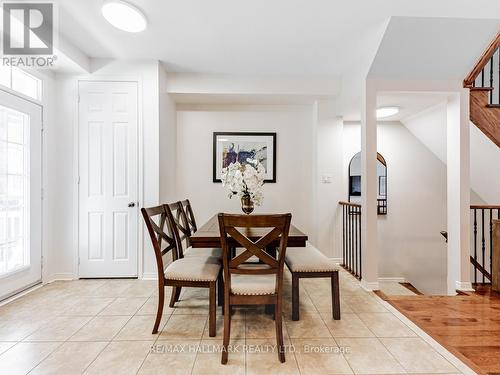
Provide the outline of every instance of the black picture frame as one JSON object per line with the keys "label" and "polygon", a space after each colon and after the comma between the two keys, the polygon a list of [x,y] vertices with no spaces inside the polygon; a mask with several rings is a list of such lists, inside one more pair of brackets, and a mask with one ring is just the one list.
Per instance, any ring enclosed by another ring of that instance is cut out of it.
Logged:
{"label": "black picture frame", "polygon": [[269,164],[272,165],[272,171],[271,176],[265,179],[265,183],[276,183],[277,163],[277,133],[273,132],[213,132],[213,183],[220,183],[221,181],[220,177],[218,174],[219,172],[217,167],[218,145],[218,139],[221,137],[243,137],[256,138],[255,140],[257,143],[259,137],[272,138],[272,159]]}

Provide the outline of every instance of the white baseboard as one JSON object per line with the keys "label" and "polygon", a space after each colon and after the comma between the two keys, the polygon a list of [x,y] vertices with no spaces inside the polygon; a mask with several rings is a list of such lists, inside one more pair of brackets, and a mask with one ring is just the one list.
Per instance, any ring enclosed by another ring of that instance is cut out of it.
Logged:
{"label": "white baseboard", "polygon": [[158,275],[157,272],[144,272],[142,276],[142,280],[156,280],[158,279]]}
{"label": "white baseboard", "polygon": [[64,281],[73,280],[77,279],[73,273],[57,273],[50,275],[42,282],[45,284],[51,283],[55,281]]}
{"label": "white baseboard", "polygon": [[42,283],[38,283],[21,291],[20,291],[1,301],[0,302],[0,306],[1,306],[5,305],[22,297],[42,287],[43,285]]}
{"label": "white baseboard", "polygon": [[367,282],[364,278],[363,280],[362,278],[361,283],[362,288],[368,291],[373,291],[380,290],[379,284],[377,280],[377,282]]}
{"label": "white baseboard", "polygon": [[456,290],[467,292],[471,292],[475,291],[472,286],[471,282],[464,282],[456,281]]}
{"label": "white baseboard", "polygon": [[379,282],[390,282],[401,283],[405,283],[408,281],[403,277],[382,277],[378,278]]}
{"label": "white baseboard", "polygon": [[330,258],[334,263],[339,264],[339,265],[343,263],[343,259],[341,258]]}

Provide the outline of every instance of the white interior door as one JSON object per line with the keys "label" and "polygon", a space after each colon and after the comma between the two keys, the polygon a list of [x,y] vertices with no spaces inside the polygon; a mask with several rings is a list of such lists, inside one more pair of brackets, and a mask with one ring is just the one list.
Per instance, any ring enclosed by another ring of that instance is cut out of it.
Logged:
{"label": "white interior door", "polygon": [[0,300],[8,297],[41,281],[42,196],[42,110],[40,106],[0,89]]}
{"label": "white interior door", "polygon": [[137,277],[138,264],[138,105],[137,94],[138,88],[136,82],[115,82],[79,81],[79,277]]}

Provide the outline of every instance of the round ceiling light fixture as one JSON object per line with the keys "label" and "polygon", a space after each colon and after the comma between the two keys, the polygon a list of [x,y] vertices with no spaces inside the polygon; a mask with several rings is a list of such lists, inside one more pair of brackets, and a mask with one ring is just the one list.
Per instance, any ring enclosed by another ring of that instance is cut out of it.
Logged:
{"label": "round ceiling light fixture", "polygon": [[377,119],[381,119],[385,118],[390,117],[399,113],[399,107],[391,106],[387,107],[381,107],[376,110],[376,115]]}
{"label": "round ceiling light fixture", "polygon": [[147,25],[147,19],[142,11],[130,3],[120,0],[106,0],[102,6],[102,16],[112,25],[121,30],[134,33],[144,31]]}

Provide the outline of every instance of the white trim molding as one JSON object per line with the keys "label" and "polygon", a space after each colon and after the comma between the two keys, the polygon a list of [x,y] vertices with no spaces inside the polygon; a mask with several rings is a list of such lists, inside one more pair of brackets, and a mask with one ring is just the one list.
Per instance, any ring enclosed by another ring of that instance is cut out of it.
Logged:
{"label": "white trim molding", "polygon": [[473,292],[476,290],[472,287],[472,283],[470,282],[466,282],[456,281],[456,290],[467,292]]}
{"label": "white trim molding", "polygon": [[403,277],[379,277],[378,280],[380,282],[391,282],[400,283],[404,283],[409,282]]}
{"label": "white trim molding", "polygon": [[361,287],[367,291],[373,291],[380,290],[379,284],[377,280],[377,282],[367,282],[366,280],[362,279],[361,282]]}
{"label": "white trim molding", "polygon": [[43,285],[51,283],[55,281],[66,281],[75,280],[79,278],[73,273],[55,273],[50,275],[43,281]]}
{"label": "white trim molding", "polygon": [[142,274],[142,278],[141,276],[140,279],[145,280],[156,280],[158,279],[158,275],[157,272],[143,272]]}

